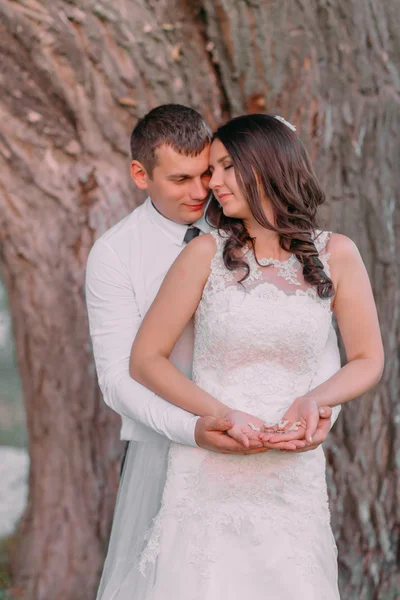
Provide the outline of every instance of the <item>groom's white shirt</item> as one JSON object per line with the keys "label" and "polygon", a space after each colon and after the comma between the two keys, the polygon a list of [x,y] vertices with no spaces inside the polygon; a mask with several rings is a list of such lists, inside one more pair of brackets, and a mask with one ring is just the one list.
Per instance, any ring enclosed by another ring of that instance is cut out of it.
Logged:
{"label": "groom's white shirt", "polygon": [[[177,443],[196,446],[194,431],[198,417],[164,400],[131,378],[129,374],[129,359],[132,344],[143,318],[154,299],[169,268],[185,246],[184,237],[188,226],[176,223],[165,218],[156,210],[149,199],[101,236],[95,243],[89,255],[86,274],[86,295],[89,317],[89,323],[98,378],[105,402],[122,417],[121,440],[149,440],[154,431]],[[326,380],[340,368],[340,359],[335,331],[332,327],[312,388]],[[170,358],[182,372],[190,377],[193,353],[193,322],[187,325]],[[210,230],[209,225],[202,219],[195,223],[205,234]],[[339,411],[335,410],[335,419]]]}

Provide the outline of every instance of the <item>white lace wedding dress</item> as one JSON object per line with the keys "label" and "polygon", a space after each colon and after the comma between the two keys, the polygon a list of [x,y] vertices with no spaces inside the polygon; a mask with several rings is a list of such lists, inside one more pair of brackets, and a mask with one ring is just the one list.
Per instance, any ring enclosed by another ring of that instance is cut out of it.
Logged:
{"label": "white lace wedding dress", "polygon": [[[313,451],[297,454],[274,451],[252,456],[223,455],[197,448],[171,444],[161,508],[156,515],[144,546],[142,532],[135,539],[140,539],[131,551],[129,575],[121,577],[116,575],[124,554],[120,547],[108,570],[125,583],[108,584],[108,591],[98,598],[121,600],[253,600],[338,600],[337,573],[337,552],[331,528],[325,477],[325,458],[321,447]],[[265,258],[258,265],[251,250],[246,253],[251,275],[241,285],[236,282],[239,276],[226,270],[222,257],[224,239],[213,232],[217,245],[211,272],[195,317],[195,342],[193,378],[198,385],[229,406],[246,411],[271,422],[278,422],[294,399],[309,390],[331,327],[330,301],[321,299],[303,279],[301,266],[293,254],[285,263]],[[119,520],[120,531],[113,531],[114,539],[122,538],[136,499],[133,488],[119,502],[127,507]],[[326,246],[329,234],[319,231],[315,242],[327,273],[329,268]]]}
{"label": "white lace wedding dress", "polygon": [[[295,597],[310,600],[337,600],[337,551],[331,530],[325,475],[325,461],[322,448],[303,454],[270,452],[252,457],[225,455],[173,444],[170,449],[167,477],[161,506],[139,565],[145,574],[147,563],[157,564],[154,587],[146,600],[213,600],[250,598],[254,600],[291,600]],[[294,255],[285,262],[261,260],[263,267],[258,266],[251,251],[246,254],[252,271],[243,286],[237,284],[237,277],[226,269],[222,260],[223,238],[213,232],[218,249],[212,263],[212,270],[196,314],[193,378],[198,385],[226,404],[273,422],[279,421],[294,399],[309,389],[328,336],[331,320],[330,300],[321,300],[303,279],[301,267]],[[325,268],[329,272],[328,257],[325,251],[328,235],[322,231],[315,241]]]}

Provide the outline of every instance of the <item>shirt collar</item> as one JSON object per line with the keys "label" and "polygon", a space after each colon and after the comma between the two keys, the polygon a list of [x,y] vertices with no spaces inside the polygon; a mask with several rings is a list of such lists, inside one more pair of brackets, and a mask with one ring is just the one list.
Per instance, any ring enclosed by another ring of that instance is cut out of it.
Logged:
{"label": "shirt collar", "polygon": [[[182,246],[184,242],[184,238],[188,228],[188,225],[180,224],[168,219],[158,212],[152,203],[150,197],[148,197],[145,202],[150,220],[155,225],[177,245]],[[199,228],[202,233],[208,233],[212,230],[210,226],[206,221],[204,216],[192,224],[196,227]]]}

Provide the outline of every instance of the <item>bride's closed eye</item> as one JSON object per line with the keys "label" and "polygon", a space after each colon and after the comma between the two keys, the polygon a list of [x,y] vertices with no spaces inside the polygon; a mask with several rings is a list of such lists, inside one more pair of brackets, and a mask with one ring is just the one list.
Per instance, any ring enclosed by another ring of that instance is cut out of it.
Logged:
{"label": "bride's closed eye", "polygon": [[227,170],[233,167],[233,164],[228,165],[224,166],[224,170]]}

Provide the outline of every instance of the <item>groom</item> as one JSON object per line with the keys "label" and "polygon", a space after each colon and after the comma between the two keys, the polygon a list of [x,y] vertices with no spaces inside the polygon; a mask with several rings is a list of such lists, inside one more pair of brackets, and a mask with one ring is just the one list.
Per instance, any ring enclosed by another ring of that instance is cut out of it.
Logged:
{"label": "groom", "polygon": [[[246,449],[226,434],[230,425],[228,421],[207,417],[197,417],[159,397],[129,377],[129,359],[131,346],[143,318],[156,295],[165,275],[175,259],[192,238],[210,229],[203,217],[209,193],[208,159],[211,136],[209,129],[200,115],[190,108],[173,104],[156,107],[138,122],[131,135],[131,176],[138,188],[148,191],[149,196],[143,204],[109,230],[97,240],[90,253],[87,266],[86,291],[91,336],[99,383],[106,403],[122,417],[121,440],[150,442],[161,435],[176,443],[197,446],[217,452],[251,454],[268,450],[257,440],[252,441],[250,449]],[[193,346],[193,324],[189,323],[170,357],[182,372],[190,377]],[[331,376],[340,366],[336,335],[332,329],[313,387]],[[314,449],[324,441],[329,431],[331,410],[327,408],[321,417],[313,441],[306,449]]]}

